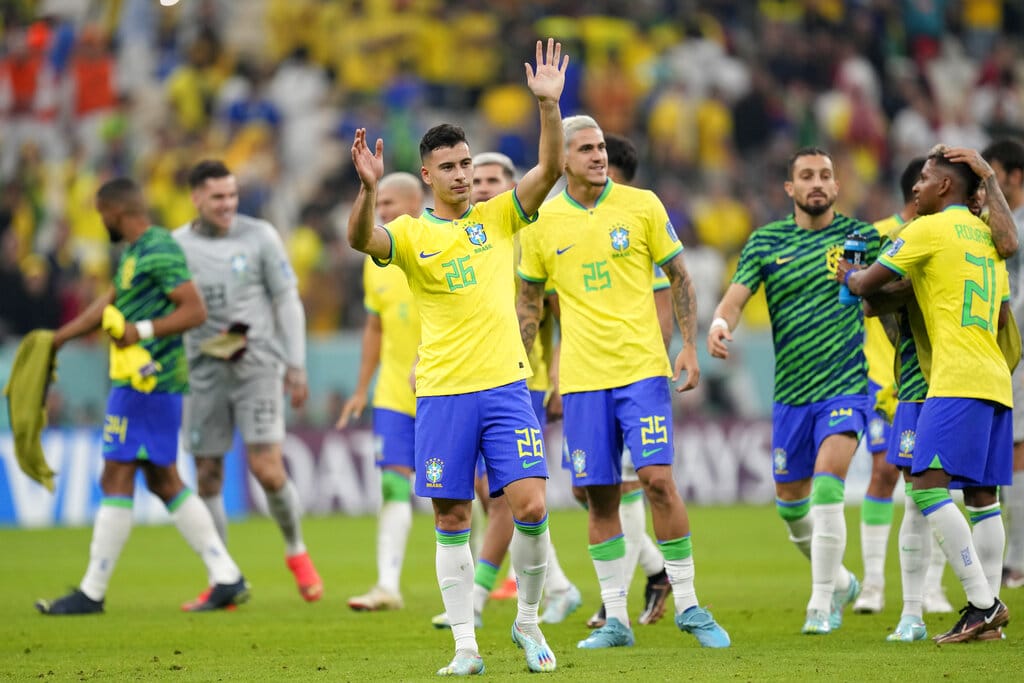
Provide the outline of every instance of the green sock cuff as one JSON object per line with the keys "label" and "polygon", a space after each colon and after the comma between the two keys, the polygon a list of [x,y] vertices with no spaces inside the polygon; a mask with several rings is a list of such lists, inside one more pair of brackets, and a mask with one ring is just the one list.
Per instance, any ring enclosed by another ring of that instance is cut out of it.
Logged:
{"label": "green sock cuff", "polygon": [[691,536],[688,534],[683,537],[666,541],[657,541],[663,556],[666,561],[677,560],[683,560],[692,556],[692,545]]}
{"label": "green sock cuff", "polygon": [[468,544],[470,536],[470,529],[450,532],[435,528],[435,534],[437,543],[441,545],[450,546],[455,546]]}
{"label": "green sock cuff", "polygon": [[997,502],[991,505],[983,507],[979,507],[965,506],[967,512],[972,526],[991,517],[996,517],[1001,515],[1001,510],[1000,503]]}
{"label": "green sock cuff", "polygon": [[865,525],[874,526],[891,525],[894,514],[894,506],[891,498],[883,499],[865,496],[861,509],[861,520]]}
{"label": "green sock cuff", "polygon": [[385,469],[381,471],[381,489],[383,502],[409,502],[411,499],[411,483],[409,479],[401,474],[392,470]]}
{"label": "green sock cuff", "polygon": [[126,496],[105,496],[100,500],[100,505],[128,509],[133,509],[133,498]]}
{"label": "green sock cuff", "polygon": [[776,503],[777,512],[782,519],[788,522],[797,521],[807,516],[810,511],[810,497],[795,501],[784,501],[777,498]]}
{"label": "green sock cuff", "polygon": [[904,488],[905,496],[912,498],[912,494],[913,488],[912,483],[908,481],[905,484]]}
{"label": "green sock cuff", "polygon": [[182,491],[169,502],[166,505],[169,512],[172,513],[179,509],[184,502],[192,493],[188,487],[182,489]]}
{"label": "green sock cuff", "polygon": [[589,545],[588,550],[590,555],[593,560],[604,561],[610,561],[624,558],[626,549],[624,535],[620,534],[600,543]]}
{"label": "green sock cuff", "polygon": [[843,480],[831,474],[818,474],[813,477],[811,493],[811,501],[812,505],[822,505],[843,503],[844,499],[845,484]]}
{"label": "green sock cuff", "polygon": [[636,489],[623,494],[622,493],[621,499],[621,503],[624,504],[634,503],[635,502],[642,499],[643,495],[643,488],[639,489]]}
{"label": "green sock cuff", "polygon": [[499,568],[491,563],[481,559],[476,564],[474,576],[474,583],[484,588],[489,591],[496,585]]}
{"label": "green sock cuff", "polygon": [[914,502],[924,515],[927,515],[941,507],[952,502],[948,489],[942,488],[933,488],[929,489],[912,490],[911,495]]}
{"label": "green sock cuff", "polygon": [[538,536],[543,534],[548,528],[548,515],[545,513],[544,517],[539,522],[533,523],[523,522],[513,517],[514,526],[522,533],[531,536]]}

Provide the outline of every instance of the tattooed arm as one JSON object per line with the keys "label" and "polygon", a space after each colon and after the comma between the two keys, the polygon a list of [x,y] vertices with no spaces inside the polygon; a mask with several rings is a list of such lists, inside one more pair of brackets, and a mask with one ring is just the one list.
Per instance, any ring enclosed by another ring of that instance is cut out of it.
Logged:
{"label": "tattooed arm", "polygon": [[520,283],[516,306],[522,340],[525,350],[529,353],[532,349],[543,312],[543,304],[545,283],[531,281],[520,278]]}
{"label": "tattooed arm", "polygon": [[672,300],[673,306],[682,337],[683,347],[675,359],[673,381],[678,381],[685,370],[686,374],[685,383],[676,389],[681,392],[695,388],[699,382],[700,372],[696,349],[697,317],[695,288],[685,265],[681,252],[661,266],[671,282]]}
{"label": "tattooed arm", "polygon": [[[991,230],[993,243],[1000,256],[1005,259],[1014,255],[1018,248],[1018,234],[1011,210],[1000,187],[994,171],[988,162],[974,149],[958,147],[945,149],[944,154],[949,161],[956,163],[966,163],[980,179],[980,189],[984,189],[985,200],[989,208],[989,225]],[[981,207],[973,205],[977,197],[971,197],[971,212],[979,213]]]}

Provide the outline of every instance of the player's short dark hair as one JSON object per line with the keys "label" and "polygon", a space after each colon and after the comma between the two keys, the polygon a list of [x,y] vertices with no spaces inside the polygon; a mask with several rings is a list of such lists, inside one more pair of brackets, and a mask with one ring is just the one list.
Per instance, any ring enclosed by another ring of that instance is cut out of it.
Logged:
{"label": "player's short dark hair", "polygon": [[950,172],[954,179],[958,181],[964,194],[964,199],[972,197],[977,191],[980,184],[980,178],[966,162],[952,162],[945,155],[947,148],[940,145],[929,154],[927,159],[932,161],[936,166],[944,168]]}
{"label": "player's short dark hair", "polygon": [[926,162],[926,157],[916,157],[908,163],[900,177],[900,186],[904,203],[910,202],[913,197],[913,188],[920,176],[921,170]]}
{"label": "player's short dark hair", "polygon": [[96,194],[96,199],[98,203],[119,205],[129,211],[140,213],[145,213],[146,209],[144,200],[140,186],[130,178],[120,177],[105,182],[98,190]]}
{"label": "player's short dark hair", "polygon": [[832,162],[832,158],[830,153],[818,147],[809,146],[798,149],[791,157],[788,164],[788,179],[792,180],[796,163],[799,158],[806,156],[825,156]]}
{"label": "player's short dark hair", "polygon": [[1019,140],[1011,138],[1005,138],[993,142],[983,150],[982,157],[989,162],[998,161],[1003,167],[1007,173],[1017,170],[1024,171],[1024,145]]}
{"label": "player's short dark hair", "polygon": [[190,189],[194,189],[201,186],[209,179],[223,178],[232,175],[231,171],[227,167],[222,161],[206,159],[199,162],[192,167],[188,175],[188,181]]}
{"label": "player's short dark hair", "polygon": [[608,161],[608,165],[617,167],[626,181],[631,182],[636,174],[639,160],[637,148],[629,138],[615,133],[604,133]]}
{"label": "player's short dark hair", "polygon": [[420,155],[421,160],[426,158],[430,153],[437,149],[453,147],[461,143],[468,143],[464,130],[460,127],[455,125],[446,123],[435,126],[428,130],[421,139],[419,147]]}

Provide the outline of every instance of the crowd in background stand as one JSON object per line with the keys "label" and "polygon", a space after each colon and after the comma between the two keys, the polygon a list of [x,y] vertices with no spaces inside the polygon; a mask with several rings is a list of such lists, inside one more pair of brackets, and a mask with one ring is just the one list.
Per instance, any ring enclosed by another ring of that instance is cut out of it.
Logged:
{"label": "crowd in background stand", "polygon": [[[523,78],[522,51],[539,37],[555,36],[571,56],[562,114],[589,113],[608,131],[632,137],[641,150],[639,183],[659,193],[685,246],[703,317],[710,316],[750,230],[792,210],[782,188],[786,161],[796,147],[812,143],[832,151],[841,187],[837,209],[871,222],[892,213],[899,204],[894,180],[907,160],[938,142],[982,148],[992,137],[1024,133],[1024,7],[1002,0],[632,0],[464,0],[455,4],[440,0],[193,0],[167,9],[150,0],[11,0],[0,8],[0,339],[13,340],[35,327],[54,327],[72,317],[109,283],[111,256],[107,235],[92,205],[94,191],[105,179],[127,174],[143,182],[156,224],[174,228],[194,215],[184,174],[201,157],[222,157],[239,178],[242,212],[268,219],[282,232],[298,275],[311,336],[356,328],[362,324],[361,258],[344,245],[340,232],[356,187],[348,153],[357,126],[385,139],[387,169],[418,172],[417,141],[425,129],[442,120],[464,124],[475,151],[504,151],[522,168],[534,164],[537,114]],[[768,327],[764,304],[748,306],[743,324],[755,330]]]}

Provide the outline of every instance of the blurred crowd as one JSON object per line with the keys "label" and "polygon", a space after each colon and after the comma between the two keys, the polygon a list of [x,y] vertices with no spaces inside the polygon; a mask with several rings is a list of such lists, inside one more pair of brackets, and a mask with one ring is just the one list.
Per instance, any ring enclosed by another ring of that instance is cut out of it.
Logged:
{"label": "blurred crowd", "polygon": [[[297,271],[311,334],[325,334],[362,324],[361,258],[345,247],[340,232],[357,185],[348,150],[355,127],[384,138],[387,170],[419,171],[417,142],[425,128],[444,120],[464,125],[475,151],[504,151],[523,169],[535,162],[537,113],[522,73],[538,36],[561,39],[572,60],[561,111],[592,114],[606,130],[630,136],[641,150],[639,183],[658,192],[686,246],[705,316],[710,315],[749,231],[792,210],[782,188],[786,160],[796,147],[814,143],[833,152],[840,184],[839,210],[869,221],[891,214],[899,205],[894,181],[906,161],[937,142],[981,148],[992,137],[1024,133],[1024,10],[1018,2],[995,0],[501,0],[188,0],[167,8],[154,0],[10,0],[0,5],[0,281],[0,340],[68,320],[108,284],[112,259],[106,233],[91,205],[94,191],[106,178],[128,174],[144,183],[155,223],[172,229],[193,218],[185,173],[199,158],[221,157],[240,179],[242,212],[267,218],[282,232]],[[765,309],[752,306],[745,324],[767,326]]]}

